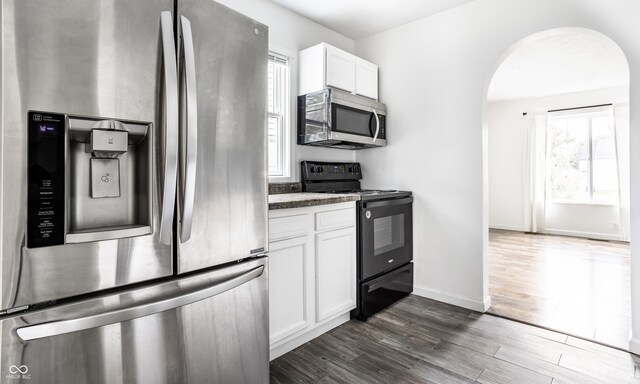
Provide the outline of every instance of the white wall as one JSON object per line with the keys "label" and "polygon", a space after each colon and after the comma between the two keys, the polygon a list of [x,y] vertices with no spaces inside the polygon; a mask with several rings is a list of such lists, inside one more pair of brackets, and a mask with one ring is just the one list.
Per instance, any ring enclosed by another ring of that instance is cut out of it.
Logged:
{"label": "white wall", "polygon": [[[640,164],[640,78],[633,75],[640,66],[640,2],[636,0],[477,0],[456,8],[356,41],[356,54],[380,65],[380,99],[388,105],[389,145],[385,148],[358,152],[356,158],[366,164],[368,185],[410,188],[415,192],[414,216],[415,284],[417,293],[476,309],[483,309],[488,303],[486,250],[488,234],[487,159],[486,95],[489,81],[502,59],[522,39],[538,32],[561,27],[582,27],[601,32],[613,39],[627,56],[631,72],[631,164]],[[632,287],[634,348],[640,352],[640,247],[632,247]],[[640,244],[640,209],[635,209],[640,198],[640,167],[631,166],[631,242]]]}
{"label": "white wall", "polygon": [[[289,56],[292,62],[291,81],[292,95],[297,95],[297,53],[301,50],[322,42],[326,42],[351,53],[354,53],[354,41],[344,36],[276,4],[266,0],[215,0],[262,23],[269,27],[269,46],[270,50]],[[355,161],[355,151],[301,146],[295,145],[295,101],[291,109],[291,125],[293,129],[291,140],[294,152],[293,156],[295,179],[299,181],[299,161],[304,160],[333,161]]]}
{"label": "white wall", "polygon": [[[531,230],[524,220],[524,195],[525,181],[523,177],[523,165],[526,155],[526,118],[523,113],[545,112],[549,110],[610,103],[629,102],[629,87],[625,86],[613,88],[545,97],[492,102],[488,104],[488,162],[489,184],[489,226],[493,228],[523,231]],[[562,234],[614,240],[622,239],[619,223],[619,208],[610,206],[575,204],[547,204],[544,232],[555,234]]]}
{"label": "white wall", "polygon": [[552,234],[584,237],[597,239],[610,240],[624,240],[620,230],[620,212],[618,207],[613,205],[587,204],[575,204],[547,203],[545,213],[545,225],[542,232]]}

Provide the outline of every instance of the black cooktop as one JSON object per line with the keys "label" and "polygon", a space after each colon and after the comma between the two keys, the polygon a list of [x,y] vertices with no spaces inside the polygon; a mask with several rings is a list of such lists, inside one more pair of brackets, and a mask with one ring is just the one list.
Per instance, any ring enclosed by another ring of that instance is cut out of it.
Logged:
{"label": "black cooktop", "polygon": [[302,190],[306,192],[327,193],[332,193],[341,194],[348,193],[359,194],[362,200],[376,200],[405,197],[413,194],[409,191],[405,191],[382,189],[362,189],[360,186],[360,180],[362,177],[362,172],[360,164],[356,162],[352,163],[340,163],[307,161],[301,161]]}

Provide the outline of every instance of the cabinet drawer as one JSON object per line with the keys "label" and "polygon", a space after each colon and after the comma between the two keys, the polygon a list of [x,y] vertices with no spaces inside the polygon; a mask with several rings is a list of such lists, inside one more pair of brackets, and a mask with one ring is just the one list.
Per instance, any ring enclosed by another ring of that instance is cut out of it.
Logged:
{"label": "cabinet drawer", "polygon": [[356,218],[355,211],[352,207],[347,209],[343,209],[323,212],[319,212],[315,214],[315,227],[316,231],[322,231],[342,228],[354,226],[356,225]]}
{"label": "cabinet drawer", "polygon": [[273,218],[269,218],[269,242],[273,241],[307,235],[309,233],[313,230],[311,220],[311,215],[307,214],[300,214],[302,215],[297,215]]}

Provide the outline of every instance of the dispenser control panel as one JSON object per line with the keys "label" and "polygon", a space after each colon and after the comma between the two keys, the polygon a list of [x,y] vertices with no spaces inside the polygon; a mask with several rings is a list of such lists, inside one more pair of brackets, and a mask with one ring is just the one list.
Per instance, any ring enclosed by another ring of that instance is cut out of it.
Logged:
{"label": "dispenser control panel", "polygon": [[64,244],[65,190],[65,115],[42,112],[28,111],[28,207],[27,212],[27,247],[32,248]]}

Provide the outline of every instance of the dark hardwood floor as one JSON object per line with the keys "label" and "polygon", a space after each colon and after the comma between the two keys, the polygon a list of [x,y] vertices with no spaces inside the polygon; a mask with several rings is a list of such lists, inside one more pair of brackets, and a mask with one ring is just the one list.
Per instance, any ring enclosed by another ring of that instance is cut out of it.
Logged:
{"label": "dark hardwood floor", "polygon": [[631,325],[630,282],[630,253],[628,244],[559,236],[555,236],[496,230],[491,230],[489,234],[489,287],[492,303],[489,312],[597,341],[627,350]]}
{"label": "dark hardwood floor", "polygon": [[624,352],[563,334],[485,314],[479,313],[412,295],[371,318],[365,323],[352,320],[271,362],[271,383],[360,383],[365,384],[388,383],[468,383],[525,384],[530,383],[553,384],[640,383],[640,357]]}

